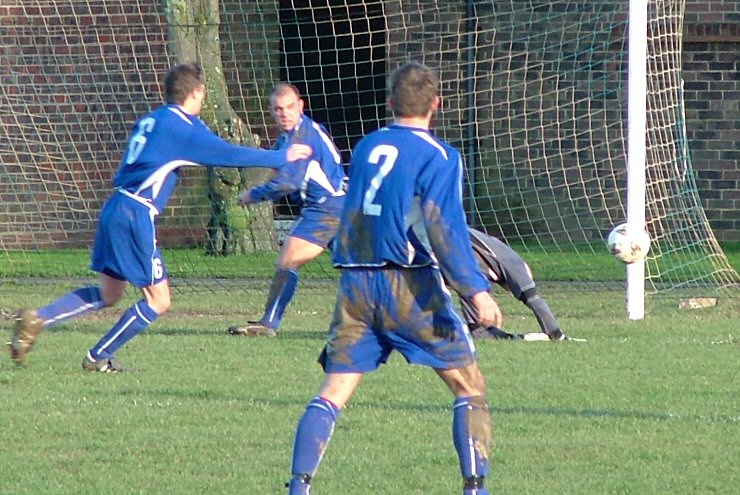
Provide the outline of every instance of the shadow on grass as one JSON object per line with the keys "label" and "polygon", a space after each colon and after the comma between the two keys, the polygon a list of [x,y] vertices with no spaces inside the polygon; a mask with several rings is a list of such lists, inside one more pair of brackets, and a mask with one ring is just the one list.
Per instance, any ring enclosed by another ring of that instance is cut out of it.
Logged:
{"label": "shadow on grass", "polygon": [[[716,423],[737,424],[740,420],[740,416],[718,414],[709,416],[666,412],[624,411],[609,409],[586,409],[547,407],[508,407],[496,406],[488,408],[492,415],[520,415],[570,417],[593,419],[631,419],[651,421],[682,421],[712,424]],[[123,396],[150,396],[158,399],[169,398],[204,400],[234,401],[247,403],[252,406],[261,407],[281,406],[286,407],[302,407],[308,403],[305,399],[292,400],[254,397],[247,394],[231,394],[213,390],[203,390],[168,389],[159,391],[153,390],[123,390],[117,393]],[[424,404],[396,401],[386,401],[382,404],[356,400],[349,406],[353,409],[421,412],[436,413],[452,413],[449,404]]]}
{"label": "shadow on grass", "polygon": [[[207,328],[178,327],[158,328],[156,325],[151,328],[146,329],[142,334],[158,335],[165,336],[206,336],[221,335],[225,338],[233,339],[238,337],[228,334],[227,330],[229,325],[223,322],[214,322],[213,327]],[[43,333],[56,334],[63,334],[72,331],[79,334],[101,336],[109,331],[114,322],[107,326],[103,324],[99,326],[92,326],[88,325],[73,327],[74,323],[45,329]],[[303,330],[299,331],[289,330],[280,330],[276,338],[282,340],[318,340],[325,341],[327,334],[327,330]],[[267,337],[240,337],[246,339],[271,339]],[[9,324],[7,328],[12,329],[12,324]]]}

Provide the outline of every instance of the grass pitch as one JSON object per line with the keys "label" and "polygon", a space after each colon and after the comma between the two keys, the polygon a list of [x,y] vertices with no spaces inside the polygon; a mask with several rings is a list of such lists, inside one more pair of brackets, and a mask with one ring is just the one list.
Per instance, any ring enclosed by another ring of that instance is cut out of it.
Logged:
{"label": "grass pitch", "polygon": [[[173,309],[117,354],[134,371],[118,375],[88,374],[79,367],[84,354],[137,296],[131,293],[118,309],[105,311],[43,332],[25,367],[17,368],[7,357],[0,360],[0,385],[4,406],[0,411],[0,494],[281,494],[289,472],[293,433],[297,420],[323,378],[315,359],[322,347],[333,302],[333,289],[300,286],[277,339],[230,337],[224,329],[261,313],[268,283],[249,291],[188,294],[175,292]],[[588,339],[583,343],[477,341],[480,363],[487,378],[494,429],[494,448],[489,486],[496,494],[729,494],[740,485],[737,461],[740,457],[738,354],[738,305],[722,302],[715,308],[650,312],[644,321],[626,320],[623,292],[568,293],[548,286],[542,290],[567,333]],[[332,442],[315,479],[313,494],[449,495],[461,492],[461,481],[450,434],[452,397],[431,370],[409,366],[396,354],[387,365],[367,377],[339,419]],[[74,282],[38,285],[5,282],[0,287],[3,330],[9,335],[12,309],[42,304],[72,287]],[[537,324],[524,306],[499,291],[507,328],[518,332],[534,331]]]}

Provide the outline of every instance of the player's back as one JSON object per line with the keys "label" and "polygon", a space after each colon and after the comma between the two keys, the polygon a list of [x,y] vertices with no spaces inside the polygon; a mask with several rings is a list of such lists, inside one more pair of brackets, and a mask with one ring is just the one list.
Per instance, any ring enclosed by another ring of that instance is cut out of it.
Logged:
{"label": "player's back", "polygon": [[127,148],[113,182],[115,188],[126,191],[151,204],[160,212],[164,210],[178,180],[179,168],[186,165],[234,167],[259,166],[278,169],[285,161],[286,155],[284,151],[267,151],[231,144],[216,136],[197,116],[188,114],[177,105],[167,104],[146,115],[136,123],[129,138]]}
{"label": "player's back", "polygon": [[483,255],[497,259],[502,263],[509,262],[520,258],[519,254],[507,244],[495,237],[476,229],[470,228],[469,230],[472,244],[474,249]]}
{"label": "player's back", "polygon": [[[177,181],[177,169],[190,158],[188,152],[192,135],[196,132],[207,132],[204,125],[197,117],[189,115],[174,105],[164,105],[140,119],[136,124],[130,136],[127,149],[114,179],[114,186],[142,196],[149,200],[162,203],[158,209],[162,210]],[[145,191],[141,190],[142,186],[149,188]]]}
{"label": "player's back", "polygon": [[443,209],[449,205],[451,218],[462,221],[465,228],[459,196],[460,157],[457,151],[434,138],[427,130],[394,124],[370,134],[360,141],[353,151],[349,174],[350,178],[342,219],[334,248],[333,262],[337,266],[383,266],[389,264],[401,266],[422,266],[434,263],[422,213],[420,201],[426,201],[425,208],[440,208],[440,223],[445,224],[448,212]]}

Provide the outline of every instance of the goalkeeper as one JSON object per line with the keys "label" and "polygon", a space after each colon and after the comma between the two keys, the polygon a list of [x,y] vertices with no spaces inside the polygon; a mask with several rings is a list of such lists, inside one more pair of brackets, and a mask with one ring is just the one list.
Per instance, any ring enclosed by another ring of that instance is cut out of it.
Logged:
{"label": "goalkeeper", "polygon": [[512,334],[501,329],[501,321],[487,327],[479,324],[476,312],[471,302],[464,297],[460,297],[462,312],[471,334],[474,338],[526,340],[563,340],[567,338],[561,330],[557,320],[546,302],[538,293],[529,267],[517,252],[502,241],[473,228],[469,228],[473,250],[481,270],[488,279],[508,290],[534,313],[540,327],[541,331],[524,334]]}
{"label": "goalkeeper", "polygon": [[25,310],[18,313],[10,347],[11,359],[22,365],[42,329],[118,303],[129,283],[140,289],[143,298],[126,310],[115,325],[86,354],[81,363],[84,370],[99,372],[123,372],[123,366],[113,356],[119,348],[145,329],[170,307],[170,293],[166,268],[157,246],[155,219],[165,208],[176,187],[181,166],[214,166],[240,168],[253,167],[280,168],[287,162],[306,158],[312,151],[310,146],[295,145],[285,150],[271,151],[248,148],[230,144],[213,133],[199,118],[205,98],[205,77],[196,64],[183,64],[172,68],[166,76],[164,85],[166,104],[140,119],[133,128],[127,148],[113,181],[114,190],[101,211],[92,252],[91,269],[99,273],[99,284],[75,290],[37,310]]}

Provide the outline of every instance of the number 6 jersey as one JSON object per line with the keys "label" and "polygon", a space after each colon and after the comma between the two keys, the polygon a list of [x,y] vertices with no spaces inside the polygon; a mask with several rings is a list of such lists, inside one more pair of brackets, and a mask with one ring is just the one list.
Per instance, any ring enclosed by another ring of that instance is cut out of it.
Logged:
{"label": "number 6 jersey", "polygon": [[169,104],[161,107],[139,120],[134,127],[129,139],[127,148],[113,182],[115,188],[153,206],[159,214],[163,212],[178,180],[180,166],[211,166],[245,168],[252,167],[279,168],[286,162],[286,150],[268,151],[235,145],[225,141],[211,131],[199,117],[185,113],[179,106]]}

